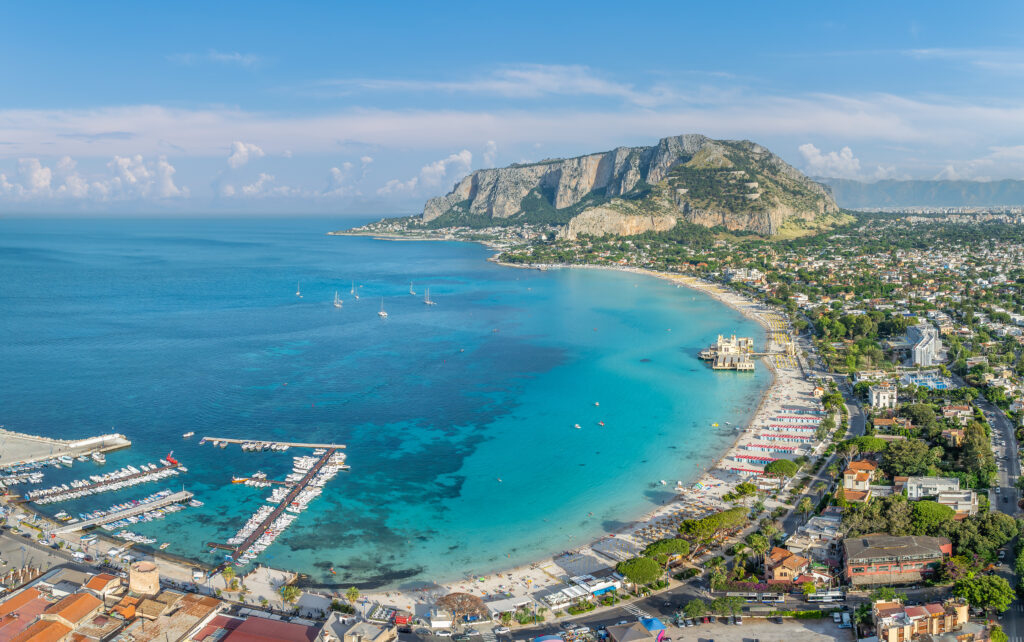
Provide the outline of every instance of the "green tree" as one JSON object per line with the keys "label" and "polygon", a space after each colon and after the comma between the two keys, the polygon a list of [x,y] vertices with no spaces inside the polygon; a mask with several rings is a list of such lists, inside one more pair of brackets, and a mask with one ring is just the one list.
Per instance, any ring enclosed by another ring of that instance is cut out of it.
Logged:
{"label": "green tree", "polygon": [[346,599],[352,604],[356,603],[360,597],[360,592],[355,586],[351,586],[350,588],[346,590],[345,595]]}
{"label": "green tree", "polygon": [[647,557],[638,557],[620,562],[616,565],[616,570],[631,583],[641,585],[652,583],[662,576],[663,570],[661,566],[655,561]]}
{"label": "green tree", "polygon": [[683,610],[684,615],[689,618],[699,618],[703,616],[707,613],[707,604],[701,599],[697,598],[689,601],[684,605]]}
{"label": "green tree", "polygon": [[713,612],[720,615],[734,615],[740,612],[745,602],[743,598],[736,596],[727,596],[712,600],[708,608]]}
{"label": "green tree", "polygon": [[1015,596],[1014,592],[1007,580],[997,575],[977,575],[970,578],[964,578],[954,584],[953,594],[964,599],[973,607],[1000,612],[1005,612],[1013,601]]}
{"label": "green tree", "polygon": [[765,556],[770,547],[767,537],[759,533],[752,533],[745,539],[753,552],[758,555],[759,561],[763,564]]}
{"label": "green tree", "polygon": [[804,496],[800,501],[797,509],[803,516],[806,521],[808,515],[813,511],[814,507],[812,500],[808,497]]}
{"label": "green tree", "polygon": [[916,535],[934,535],[939,533],[943,527],[953,519],[955,512],[951,507],[928,500],[923,500],[913,503],[913,530]]}
{"label": "green tree", "polygon": [[653,559],[664,567],[667,567],[669,558],[676,555],[685,556],[689,555],[690,551],[690,545],[688,541],[678,538],[667,538],[652,543],[643,550],[642,555]]}
{"label": "green tree", "polygon": [[797,474],[799,467],[793,461],[785,459],[778,459],[767,464],[764,468],[764,474],[787,478],[791,478]]}
{"label": "green tree", "polygon": [[1009,638],[1000,625],[993,625],[989,633],[990,642],[1008,642]]}
{"label": "green tree", "polygon": [[236,575],[235,569],[232,565],[228,564],[222,569],[221,574],[225,582],[225,588],[229,588]]}
{"label": "green tree", "polygon": [[892,602],[890,601],[898,600],[902,602],[905,602],[907,598],[906,594],[898,592],[891,587],[880,587],[871,592],[869,596],[870,602],[883,601]]}
{"label": "green tree", "polygon": [[816,587],[814,583],[809,581],[802,583],[801,587],[802,593],[806,596],[813,595],[816,591]]}
{"label": "green tree", "polygon": [[296,586],[288,584],[281,587],[280,592],[283,601],[290,604],[294,604],[302,595],[302,591]]}
{"label": "green tree", "polygon": [[936,464],[941,455],[941,449],[935,449],[929,448],[928,444],[918,439],[908,439],[891,442],[885,450],[882,463],[884,469],[890,474],[911,476],[918,475],[926,475],[931,467]]}

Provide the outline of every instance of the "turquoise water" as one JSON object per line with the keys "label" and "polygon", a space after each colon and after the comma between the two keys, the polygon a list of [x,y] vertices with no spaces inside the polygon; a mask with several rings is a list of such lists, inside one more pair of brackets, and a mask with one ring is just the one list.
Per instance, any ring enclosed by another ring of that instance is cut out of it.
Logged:
{"label": "turquoise water", "polygon": [[[713,373],[694,356],[721,331],[764,338],[760,327],[707,296],[653,278],[597,270],[518,270],[488,263],[489,250],[471,243],[388,242],[323,234],[344,224],[322,219],[277,220],[0,221],[0,423],[13,430],[69,438],[118,430],[134,441],[133,448],[109,455],[107,468],[155,460],[172,450],[190,472],[177,479],[206,503],[132,530],[171,543],[167,551],[215,563],[206,543],[228,539],[270,491],[229,484],[231,476],[261,471],[284,477],[296,452],[252,454],[197,445],[200,435],[346,443],[352,471],[338,477],[259,561],[308,573],[313,584],[386,588],[447,580],[527,562],[597,538],[670,498],[657,480],[691,480],[726,448],[734,434],[710,424],[747,421],[771,374]],[[147,495],[161,486],[151,484],[46,508],[76,513]],[[71,471],[48,469],[44,486],[91,474],[94,464],[76,464]],[[340,311],[330,304],[336,289],[345,303]],[[439,305],[421,303],[425,286]],[[378,319],[381,296],[390,317]],[[353,279],[363,298],[348,294]],[[410,280],[420,296],[408,295]]]}

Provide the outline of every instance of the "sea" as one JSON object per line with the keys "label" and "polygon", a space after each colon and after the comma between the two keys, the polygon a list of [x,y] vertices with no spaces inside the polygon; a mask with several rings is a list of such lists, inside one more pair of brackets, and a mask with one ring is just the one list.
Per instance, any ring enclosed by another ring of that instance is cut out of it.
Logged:
{"label": "sea", "polygon": [[[493,251],[478,244],[458,242],[400,242],[325,234],[362,221],[287,217],[256,219],[0,219],[0,423],[10,430],[68,439],[119,431],[132,441],[131,448],[109,454],[106,466],[76,462],[72,468],[47,468],[41,488],[124,466],[157,461],[171,452],[189,471],[172,479],[41,508],[77,515],[166,489],[190,489],[203,504],[130,529],[168,545],[166,552],[216,565],[224,554],[208,545],[228,540],[271,492],[230,482],[258,471],[281,480],[299,451],[250,453],[198,444],[202,436],[345,444],[351,471],[340,474],[257,562],[303,573],[306,585],[371,589],[413,587],[483,575],[576,548],[628,524],[672,498],[676,480],[689,484],[717,460],[750,418],[772,377],[762,366],[754,373],[714,372],[696,357],[720,332],[765,338],[763,328],[711,297],[652,277],[611,270],[510,268],[486,261]],[[426,288],[437,305],[423,304]]]}

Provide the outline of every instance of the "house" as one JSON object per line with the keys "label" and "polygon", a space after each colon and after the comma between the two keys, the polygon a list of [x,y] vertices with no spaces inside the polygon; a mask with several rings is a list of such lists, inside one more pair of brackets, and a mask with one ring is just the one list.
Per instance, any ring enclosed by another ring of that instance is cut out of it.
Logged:
{"label": "house", "polygon": [[664,629],[660,630],[660,635],[654,634],[645,626],[640,622],[629,622],[631,623],[613,625],[607,627],[608,639],[612,642],[656,642],[664,637]]}
{"label": "house", "polygon": [[897,388],[890,382],[886,382],[875,385],[869,387],[869,403],[872,408],[880,408],[895,409],[897,406]]}
{"label": "house", "polygon": [[942,436],[950,447],[958,448],[962,445],[965,438],[965,431],[962,429],[956,428],[958,429],[946,429],[941,432]]}
{"label": "house", "polygon": [[766,579],[769,583],[794,582],[797,577],[807,571],[809,566],[809,560],[790,551],[779,547],[774,547],[766,557],[765,561],[766,567]]}
{"label": "house", "polygon": [[843,487],[842,492],[845,500],[851,502],[862,502],[869,501],[871,497],[870,485],[877,468],[873,462],[863,460],[850,462],[843,474]]}
{"label": "house", "polygon": [[84,588],[101,598],[112,592],[121,586],[121,581],[118,577],[108,573],[101,573],[92,577],[85,583]]}
{"label": "house", "polygon": [[958,518],[976,514],[979,507],[977,493],[969,489],[953,491],[943,491],[938,494],[936,499],[937,503],[948,506],[954,510]]}
{"label": "house", "polygon": [[909,430],[913,428],[912,422],[908,419],[899,417],[894,417],[892,418],[876,418],[872,420],[872,424],[876,431],[881,430],[893,431],[898,429]]}
{"label": "house", "polygon": [[918,500],[933,497],[938,497],[941,493],[948,492],[958,492],[960,488],[959,478],[932,477],[922,476],[909,476],[903,486],[906,491],[908,499],[913,500]]}
{"label": "house", "polygon": [[[950,639],[964,642],[988,639],[986,627],[981,623],[970,623],[967,603],[954,600],[949,600],[941,604],[931,603],[921,605],[905,606],[898,601],[876,601],[872,607],[872,616],[877,638],[881,642],[909,642],[928,638],[945,640],[946,634],[952,634]],[[984,637],[976,637],[979,633]]]}
{"label": "house", "polygon": [[879,584],[915,583],[931,573],[932,568],[952,553],[952,543],[945,537],[869,535],[857,537],[848,537],[843,542],[845,578],[854,586]]}
{"label": "house", "polygon": [[812,394],[813,398],[820,399],[824,396],[825,392],[824,388],[820,386],[817,386],[813,389]]}
{"label": "house", "polygon": [[965,425],[973,416],[973,411],[970,405],[947,405],[942,408],[942,413],[944,418],[950,420],[954,420],[961,425]]}

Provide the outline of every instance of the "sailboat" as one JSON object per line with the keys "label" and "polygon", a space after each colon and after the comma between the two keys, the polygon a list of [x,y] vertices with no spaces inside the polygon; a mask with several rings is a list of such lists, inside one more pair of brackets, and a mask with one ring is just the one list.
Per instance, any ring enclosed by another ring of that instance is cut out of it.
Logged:
{"label": "sailboat", "polygon": [[342,301],[339,297],[337,291],[335,291],[333,305],[336,308],[341,308],[342,306]]}
{"label": "sailboat", "polygon": [[384,310],[383,301],[383,296],[381,299],[381,307],[379,312],[378,313],[379,317],[383,318],[387,318],[388,317],[388,313]]}
{"label": "sailboat", "polygon": [[425,294],[424,303],[427,305],[436,305],[436,302],[432,301],[430,297],[429,288],[427,288]]}
{"label": "sailboat", "polygon": [[413,282],[410,282],[409,294],[414,296],[417,294],[416,293],[413,288]]}
{"label": "sailboat", "polygon": [[298,298],[302,298],[300,283],[297,282],[297,289],[295,294]]}
{"label": "sailboat", "polygon": [[354,282],[353,280],[351,288],[350,293],[354,298],[356,300],[360,299],[359,298],[358,294],[354,286]]}

